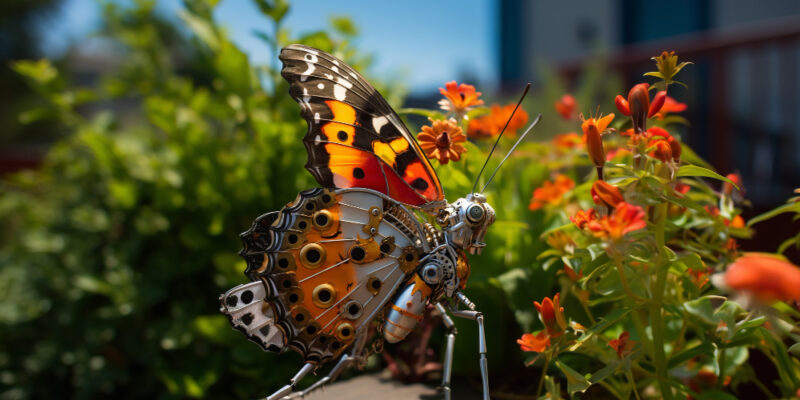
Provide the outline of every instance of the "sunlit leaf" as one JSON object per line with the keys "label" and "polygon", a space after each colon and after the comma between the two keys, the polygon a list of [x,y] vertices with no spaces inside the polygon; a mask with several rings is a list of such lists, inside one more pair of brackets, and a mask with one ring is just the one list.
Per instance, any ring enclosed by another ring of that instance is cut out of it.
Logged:
{"label": "sunlit leaf", "polygon": [[592,383],[585,377],[564,363],[556,359],[555,363],[564,374],[567,380],[567,390],[570,395],[574,395],[576,393],[582,393],[587,390]]}
{"label": "sunlit leaf", "polygon": [[718,174],[712,170],[708,169],[695,165],[684,165],[679,168],[676,177],[692,176],[697,177],[704,177],[711,178],[727,182],[739,189],[739,188],[734,182],[727,178]]}

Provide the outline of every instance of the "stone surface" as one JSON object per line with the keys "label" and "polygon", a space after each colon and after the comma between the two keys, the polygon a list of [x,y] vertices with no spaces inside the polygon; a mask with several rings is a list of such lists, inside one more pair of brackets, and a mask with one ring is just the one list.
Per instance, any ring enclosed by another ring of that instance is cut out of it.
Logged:
{"label": "stone surface", "polygon": [[[405,384],[381,377],[377,374],[356,376],[344,381],[336,382],[306,397],[309,400],[339,400],[362,399],[398,400],[438,400],[443,397],[435,387],[419,383],[413,384]],[[454,386],[454,399],[466,400],[481,399],[480,393],[475,393],[471,388],[460,386]]]}

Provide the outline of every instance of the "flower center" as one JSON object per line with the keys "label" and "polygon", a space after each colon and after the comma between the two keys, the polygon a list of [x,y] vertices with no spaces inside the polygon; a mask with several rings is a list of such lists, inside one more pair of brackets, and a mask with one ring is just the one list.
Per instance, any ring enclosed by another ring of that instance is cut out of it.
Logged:
{"label": "flower center", "polygon": [[436,143],[437,147],[444,149],[450,147],[451,140],[447,131],[443,131],[436,139]]}
{"label": "flower center", "polygon": [[462,103],[463,102],[465,101],[465,97],[464,93],[459,93]]}

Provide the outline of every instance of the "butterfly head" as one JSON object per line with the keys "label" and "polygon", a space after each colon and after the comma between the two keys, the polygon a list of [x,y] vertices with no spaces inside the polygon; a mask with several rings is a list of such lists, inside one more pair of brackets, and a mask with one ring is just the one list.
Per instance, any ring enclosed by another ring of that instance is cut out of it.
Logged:
{"label": "butterfly head", "polygon": [[483,240],[488,227],[495,221],[495,211],[486,201],[486,197],[479,193],[473,193],[450,204],[442,210],[437,220],[442,225],[450,243],[462,248],[472,254],[479,254],[485,246]]}

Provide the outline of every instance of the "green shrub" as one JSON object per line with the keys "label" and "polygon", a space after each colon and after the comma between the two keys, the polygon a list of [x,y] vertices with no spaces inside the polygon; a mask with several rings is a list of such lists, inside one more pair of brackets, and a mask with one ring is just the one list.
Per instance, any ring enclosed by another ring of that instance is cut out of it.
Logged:
{"label": "green shrub", "polygon": [[[3,222],[0,250],[0,338],[0,398],[94,397],[153,398],[202,397],[250,397],[283,384],[299,365],[298,356],[267,356],[233,330],[219,311],[217,295],[245,280],[243,262],[236,253],[240,247],[238,236],[261,213],[280,208],[300,191],[317,185],[303,167],[306,157],[301,138],[307,127],[279,72],[279,65],[255,66],[212,19],[213,1],[188,1],[181,17],[188,34],[155,15],[153,1],[140,1],[130,8],[106,5],[102,37],[110,40],[118,66],[94,88],[76,87],[48,61],[22,61],[12,66],[48,101],[49,107],[31,111],[54,118],[73,133],[53,147],[41,168],[7,177],[0,185],[0,218]],[[334,35],[319,31],[297,37],[280,25],[288,7],[283,1],[257,0],[267,28],[276,34],[260,34],[271,52],[288,43],[305,43],[337,54],[362,71],[370,60],[357,54],[348,44],[356,31],[345,18],[332,20]]]}

